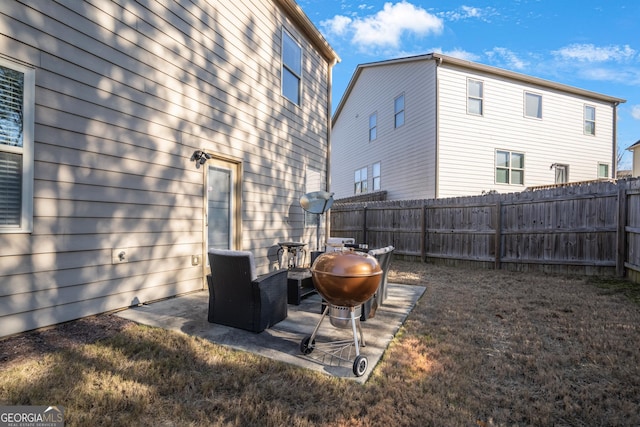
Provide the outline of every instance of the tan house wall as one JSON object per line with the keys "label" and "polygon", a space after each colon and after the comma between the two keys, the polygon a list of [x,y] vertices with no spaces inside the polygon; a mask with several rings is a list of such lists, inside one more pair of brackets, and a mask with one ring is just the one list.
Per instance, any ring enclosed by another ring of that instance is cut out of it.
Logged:
{"label": "tan house wall", "polygon": [[[0,336],[40,327],[204,288],[205,264],[192,265],[192,255],[206,259],[204,220],[205,168],[196,168],[189,158],[198,148],[238,164],[241,171],[241,225],[238,249],[254,251],[260,274],[274,267],[276,242],[293,239],[311,242],[315,237],[315,226],[305,226],[298,200],[303,195],[307,169],[319,170],[326,180],[331,59],[317,49],[317,40],[311,40],[299,16],[291,16],[282,6],[290,1],[155,1],[143,2],[90,0],[59,3],[48,1],[0,1],[0,56],[35,68],[35,161],[33,233],[0,233]],[[280,95],[280,42],[284,27],[303,47],[303,89],[300,107]],[[113,249],[127,248],[128,263],[112,264]]]}

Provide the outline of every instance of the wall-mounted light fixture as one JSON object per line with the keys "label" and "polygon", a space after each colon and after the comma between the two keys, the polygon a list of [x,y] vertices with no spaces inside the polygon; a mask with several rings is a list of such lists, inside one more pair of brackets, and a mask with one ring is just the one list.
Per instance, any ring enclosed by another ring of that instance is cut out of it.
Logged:
{"label": "wall-mounted light fixture", "polygon": [[205,164],[207,160],[211,159],[211,155],[201,150],[197,150],[192,154],[191,159],[191,161],[195,161],[196,163],[196,168],[199,168],[200,166]]}

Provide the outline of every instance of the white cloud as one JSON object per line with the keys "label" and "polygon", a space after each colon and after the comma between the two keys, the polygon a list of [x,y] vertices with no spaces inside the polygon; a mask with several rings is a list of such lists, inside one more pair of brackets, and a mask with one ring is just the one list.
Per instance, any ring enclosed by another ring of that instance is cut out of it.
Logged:
{"label": "white cloud", "polygon": [[457,10],[445,12],[438,14],[445,19],[452,21],[456,21],[470,19],[478,19],[487,22],[489,21],[489,17],[497,14],[496,10],[490,7],[482,8],[467,6],[463,5]]}
{"label": "white cloud", "polygon": [[344,36],[352,33],[351,41],[362,49],[374,47],[399,47],[402,36],[408,34],[416,36],[424,36],[430,34],[440,34],[443,29],[443,20],[421,8],[404,0],[394,4],[390,2],[384,4],[383,9],[374,14],[363,17],[349,17],[338,15],[331,19],[321,22],[321,27],[330,35]]}
{"label": "white cloud", "polygon": [[338,15],[331,19],[322,21],[320,24],[328,33],[333,34],[340,36],[345,34],[348,28],[352,21],[352,19],[346,16]]}
{"label": "white cloud", "polygon": [[596,46],[592,44],[572,44],[551,52],[556,57],[565,60],[575,60],[583,62],[590,62],[627,61],[636,58],[636,51],[628,45],[620,46],[613,45],[607,46]]}
{"label": "white cloud", "polygon": [[448,51],[444,51],[440,48],[435,48],[429,51],[431,52],[442,53],[442,54],[460,59],[470,61],[476,61],[480,60],[480,56],[464,50],[457,48]]}
{"label": "white cloud", "polygon": [[640,120],[640,104],[638,104],[631,107],[631,114],[634,119],[639,120]]}
{"label": "white cloud", "polygon": [[524,70],[529,64],[525,61],[521,59],[512,51],[506,48],[500,47],[495,47],[490,51],[486,51],[485,53],[489,59],[497,65],[503,67],[514,70]]}

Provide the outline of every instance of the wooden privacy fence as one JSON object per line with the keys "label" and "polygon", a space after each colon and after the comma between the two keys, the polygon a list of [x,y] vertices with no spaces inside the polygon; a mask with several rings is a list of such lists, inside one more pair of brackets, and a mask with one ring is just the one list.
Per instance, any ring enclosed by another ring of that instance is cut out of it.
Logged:
{"label": "wooden privacy fence", "polygon": [[358,243],[367,243],[370,247],[395,246],[396,254],[408,257],[418,257],[423,261],[440,261],[450,263],[472,262],[481,263],[488,268],[588,274],[624,275],[626,271],[631,278],[640,276],[640,179],[601,181],[507,194],[496,194],[444,199],[347,203],[335,202],[330,212],[332,237],[354,237]]}

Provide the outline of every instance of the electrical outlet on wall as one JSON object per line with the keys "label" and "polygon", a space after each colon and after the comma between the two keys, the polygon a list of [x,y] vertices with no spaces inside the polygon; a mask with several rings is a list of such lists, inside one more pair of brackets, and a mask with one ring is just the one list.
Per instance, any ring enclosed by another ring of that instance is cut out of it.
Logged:
{"label": "electrical outlet on wall", "polygon": [[129,259],[129,249],[127,248],[116,248],[112,249],[112,264],[128,263]]}
{"label": "electrical outlet on wall", "polygon": [[199,255],[192,255],[192,256],[191,260],[192,266],[196,266],[200,265],[200,260],[201,256]]}

